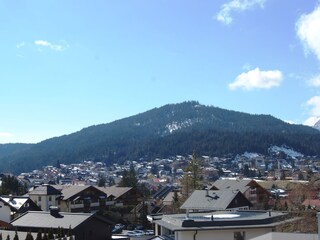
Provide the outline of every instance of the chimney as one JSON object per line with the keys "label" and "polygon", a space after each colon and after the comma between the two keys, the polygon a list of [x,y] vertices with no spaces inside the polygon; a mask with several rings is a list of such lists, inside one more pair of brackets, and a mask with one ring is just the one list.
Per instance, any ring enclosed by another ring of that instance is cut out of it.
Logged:
{"label": "chimney", "polygon": [[59,208],[56,206],[50,206],[49,211],[50,209],[50,215],[56,218],[63,218],[63,217],[59,212]]}

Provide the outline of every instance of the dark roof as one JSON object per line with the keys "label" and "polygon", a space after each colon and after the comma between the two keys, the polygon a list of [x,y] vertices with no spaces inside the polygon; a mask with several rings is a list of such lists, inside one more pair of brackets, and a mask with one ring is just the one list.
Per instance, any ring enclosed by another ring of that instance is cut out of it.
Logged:
{"label": "dark roof", "polygon": [[163,187],[155,193],[153,194],[152,198],[155,199],[164,199],[170,192],[174,190],[174,187],[172,186],[165,186]]}
{"label": "dark roof", "polygon": [[[183,204],[180,209],[204,210],[226,210],[233,200],[240,195],[244,196],[242,195],[241,191],[229,190],[195,190],[191,195]],[[251,206],[250,201],[246,200],[248,204],[247,207]]]}
{"label": "dark roof", "polygon": [[241,191],[243,193],[247,191],[250,187],[250,185],[249,184],[254,180],[248,179],[220,179],[216,181],[215,181],[213,185],[214,186],[218,189],[220,190],[224,189],[235,190]]}
{"label": "dark roof", "polygon": [[39,186],[35,188],[31,191],[30,190],[29,195],[61,195],[61,192],[52,186],[50,185],[45,184],[40,186]]}
{"label": "dark roof", "polygon": [[134,188],[130,187],[122,187],[113,186],[109,187],[99,187],[97,188],[107,194],[108,198],[110,196],[114,196],[115,198],[116,199],[128,192],[132,189]]}

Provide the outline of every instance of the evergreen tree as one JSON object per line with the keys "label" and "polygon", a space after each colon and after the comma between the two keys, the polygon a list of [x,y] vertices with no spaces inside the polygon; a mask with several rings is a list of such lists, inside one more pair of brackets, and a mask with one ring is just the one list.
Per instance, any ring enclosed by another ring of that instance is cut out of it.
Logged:
{"label": "evergreen tree", "polygon": [[0,189],[0,194],[3,195],[10,195],[8,194],[17,195],[21,195],[26,193],[26,185],[21,182],[14,176],[8,175],[4,175],[2,178],[2,183]]}
{"label": "evergreen tree", "polygon": [[15,231],[15,235],[13,239],[14,240],[19,240],[19,239],[17,231]]}
{"label": "evergreen tree", "polygon": [[51,239],[49,240],[54,239],[53,229],[51,227],[48,232],[48,239]]}
{"label": "evergreen tree", "polygon": [[71,225],[69,225],[69,227],[68,231],[67,236],[72,236],[72,232]]}
{"label": "evergreen tree", "polygon": [[41,230],[39,230],[36,237],[36,240],[42,240],[42,234]]}
{"label": "evergreen tree", "polygon": [[130,169],[129,171],[125,170],[124,171],[122,175],[122,178],[119,184],[120,187],[137,187],[138,183],[138,182],[134,168],[132,164],[131,163]]}
{"label": "evergreen tree", "polygon": [[32,232],[28,232],[26,236],[25,240],[33,240],[34,239],[31,233]]}
{"label": "evergreen tree", "polygon": [[104,175],[100,174],[99,173],[98,180],[98,187],[105,187],[106,183],[106,179]]}
{"label": "evergreen tree", "polygon": [[180,209],[180,204],[181,206],[179,195],[178,197],[178,192],[176,191],[174,191],[173,200],[172,198],[173,213],[179,213]]}
{"label": "evergreen tree", "polygon": [[196,155],[197,154],[193,153],[192,158],[189,162],[186,168],[185,173],[181,181],[182,187],[182,192],[183,200],[185,200],[190,196],[193,191],[201,188],[201,165],[199,160],[197,160]]}

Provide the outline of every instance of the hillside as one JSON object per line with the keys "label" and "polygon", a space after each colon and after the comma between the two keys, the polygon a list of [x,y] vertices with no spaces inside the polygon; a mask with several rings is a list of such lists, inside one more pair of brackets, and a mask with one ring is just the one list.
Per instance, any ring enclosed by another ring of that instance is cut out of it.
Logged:
{"label": "hillside", "polygon": [[208,106],[201,105],[197,102],[192,101],[178,104],[171,104],[106,124],[91,126],[73,134],[49,139],[12,154],[0,157],[0,169],[17,173],[34,169],[49,164],[54,164],[58,161],[65,163],[77,162],[90,159],[96,161],[103,161],[109,164],[115,162],[122,162],[126,160],[136,160],[143,159],[150,160],[156,157],[167,157],[179,154],[181,155],[190,154],[194,150],[200,154],[212,156],[219,156],[227,154],[235,154],[249,151],[266,154],[269,146],[274,145],[280,146],[284,144],[298,151],[308,155],[320,155],[320,132],[310,127],[299,125],[291,125],[269,115],[254,115]]}

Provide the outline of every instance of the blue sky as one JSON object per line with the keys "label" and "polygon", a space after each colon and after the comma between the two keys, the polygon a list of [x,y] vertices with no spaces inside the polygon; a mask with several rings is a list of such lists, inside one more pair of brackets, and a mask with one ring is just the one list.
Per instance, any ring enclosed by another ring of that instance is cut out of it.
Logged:
{"label": "blue sky", "polygon": [[2,38],[0,46],[0,114],[0,143],[12,143],[17,142],[34,143],[53,137],[78,131],[87,126],[110,122],[171,103],[177,103],[189,100],[196,100],[203,104],[255,114],[269,114],[286,121],[295,123],[313,125],[320,117],[320,4],[318,0],[201,0],[136,0],[92,1],[38,0],[30,1],[18,0],[6,1],[0,0],[0,34]]}

